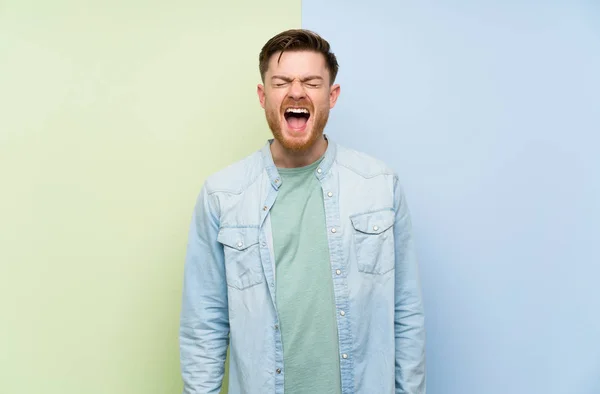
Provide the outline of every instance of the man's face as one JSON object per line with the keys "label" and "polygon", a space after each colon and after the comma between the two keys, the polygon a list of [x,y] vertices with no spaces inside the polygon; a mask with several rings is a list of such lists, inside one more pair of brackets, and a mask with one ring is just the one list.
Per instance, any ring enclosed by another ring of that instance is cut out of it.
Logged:
{"label": "man's face", "polygon": [[330,86],[330,78],[324,56],[318,52],[306,51],[285,51],[278,62],[279,52],[274,54],[269,61],[269,66],[264,78],[264,85],[258,85],[258,93],[261,105],[265,110],[266,118],[275,138],[286,150],[294,152],[306,152],[322,135],[329,116],[329,112],[334,106],[340,91],[339,85]]}

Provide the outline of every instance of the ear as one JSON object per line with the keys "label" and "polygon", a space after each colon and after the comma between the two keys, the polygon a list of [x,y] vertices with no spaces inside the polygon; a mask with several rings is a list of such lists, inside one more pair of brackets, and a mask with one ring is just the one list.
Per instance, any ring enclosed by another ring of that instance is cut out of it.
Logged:
{"label": "ear", "polygon": [[257,92],[260,104],[263,109],[265,108],[265,89],[263,85],[262,84],[258,84],[257,88]]}
{"label": "ear", "polygon": [[341,89],[339,84],[335,84],[331,86],[330,91],[329,102],[330,100],[330,109],[334,108],[335,105],[340,94]]}

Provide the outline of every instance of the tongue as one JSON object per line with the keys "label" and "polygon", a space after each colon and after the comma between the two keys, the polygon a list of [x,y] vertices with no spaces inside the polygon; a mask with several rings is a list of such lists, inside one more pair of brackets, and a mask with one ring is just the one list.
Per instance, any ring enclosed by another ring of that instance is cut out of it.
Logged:
{"label": "tongue", "polygon": [[291,116],[293,117],[288,118],[287,122],[291,129],[299,129],[303,128],[306,124],[307,123],[307,119],[303,117],[295,117]]}

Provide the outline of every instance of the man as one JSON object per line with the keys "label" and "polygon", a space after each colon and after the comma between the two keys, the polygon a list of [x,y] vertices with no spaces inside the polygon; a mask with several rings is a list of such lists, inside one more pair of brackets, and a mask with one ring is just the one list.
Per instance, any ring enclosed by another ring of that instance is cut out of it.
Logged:
{"label": "man", "polygon": [[336,144],[323,133],[331,110],[341,91],[335,80],[339,65],[327,42],[316,34],[305,30],[289,30],[274,37],[265,44],[259,57],[262,82],[257,93],[274,137],[258,152],[208,178],[198,198],[190,229],[186,261],[180,334],[182,373],[186,393],[218,393],[222,383],[227,348],[230,344],[229,392],[259,394],[400,393],[425,394],[425,339],[423,309],[409,213],[396,173],[377,160]]}

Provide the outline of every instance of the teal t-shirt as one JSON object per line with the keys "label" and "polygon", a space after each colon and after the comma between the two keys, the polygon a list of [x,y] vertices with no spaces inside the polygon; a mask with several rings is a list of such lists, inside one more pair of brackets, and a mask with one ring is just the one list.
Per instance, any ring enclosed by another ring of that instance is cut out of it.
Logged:
{"label": "teal t-shirt", "polygon": [[276,268],[276,302],[278,308],[284,355],[284,389],[287,394],[341,394],[339,350],[335,303],[326,229],[323,192],[315,173],[321,159],[307,167],[278,169],[282,182],[276,201],[271,211],[271,218]]}

